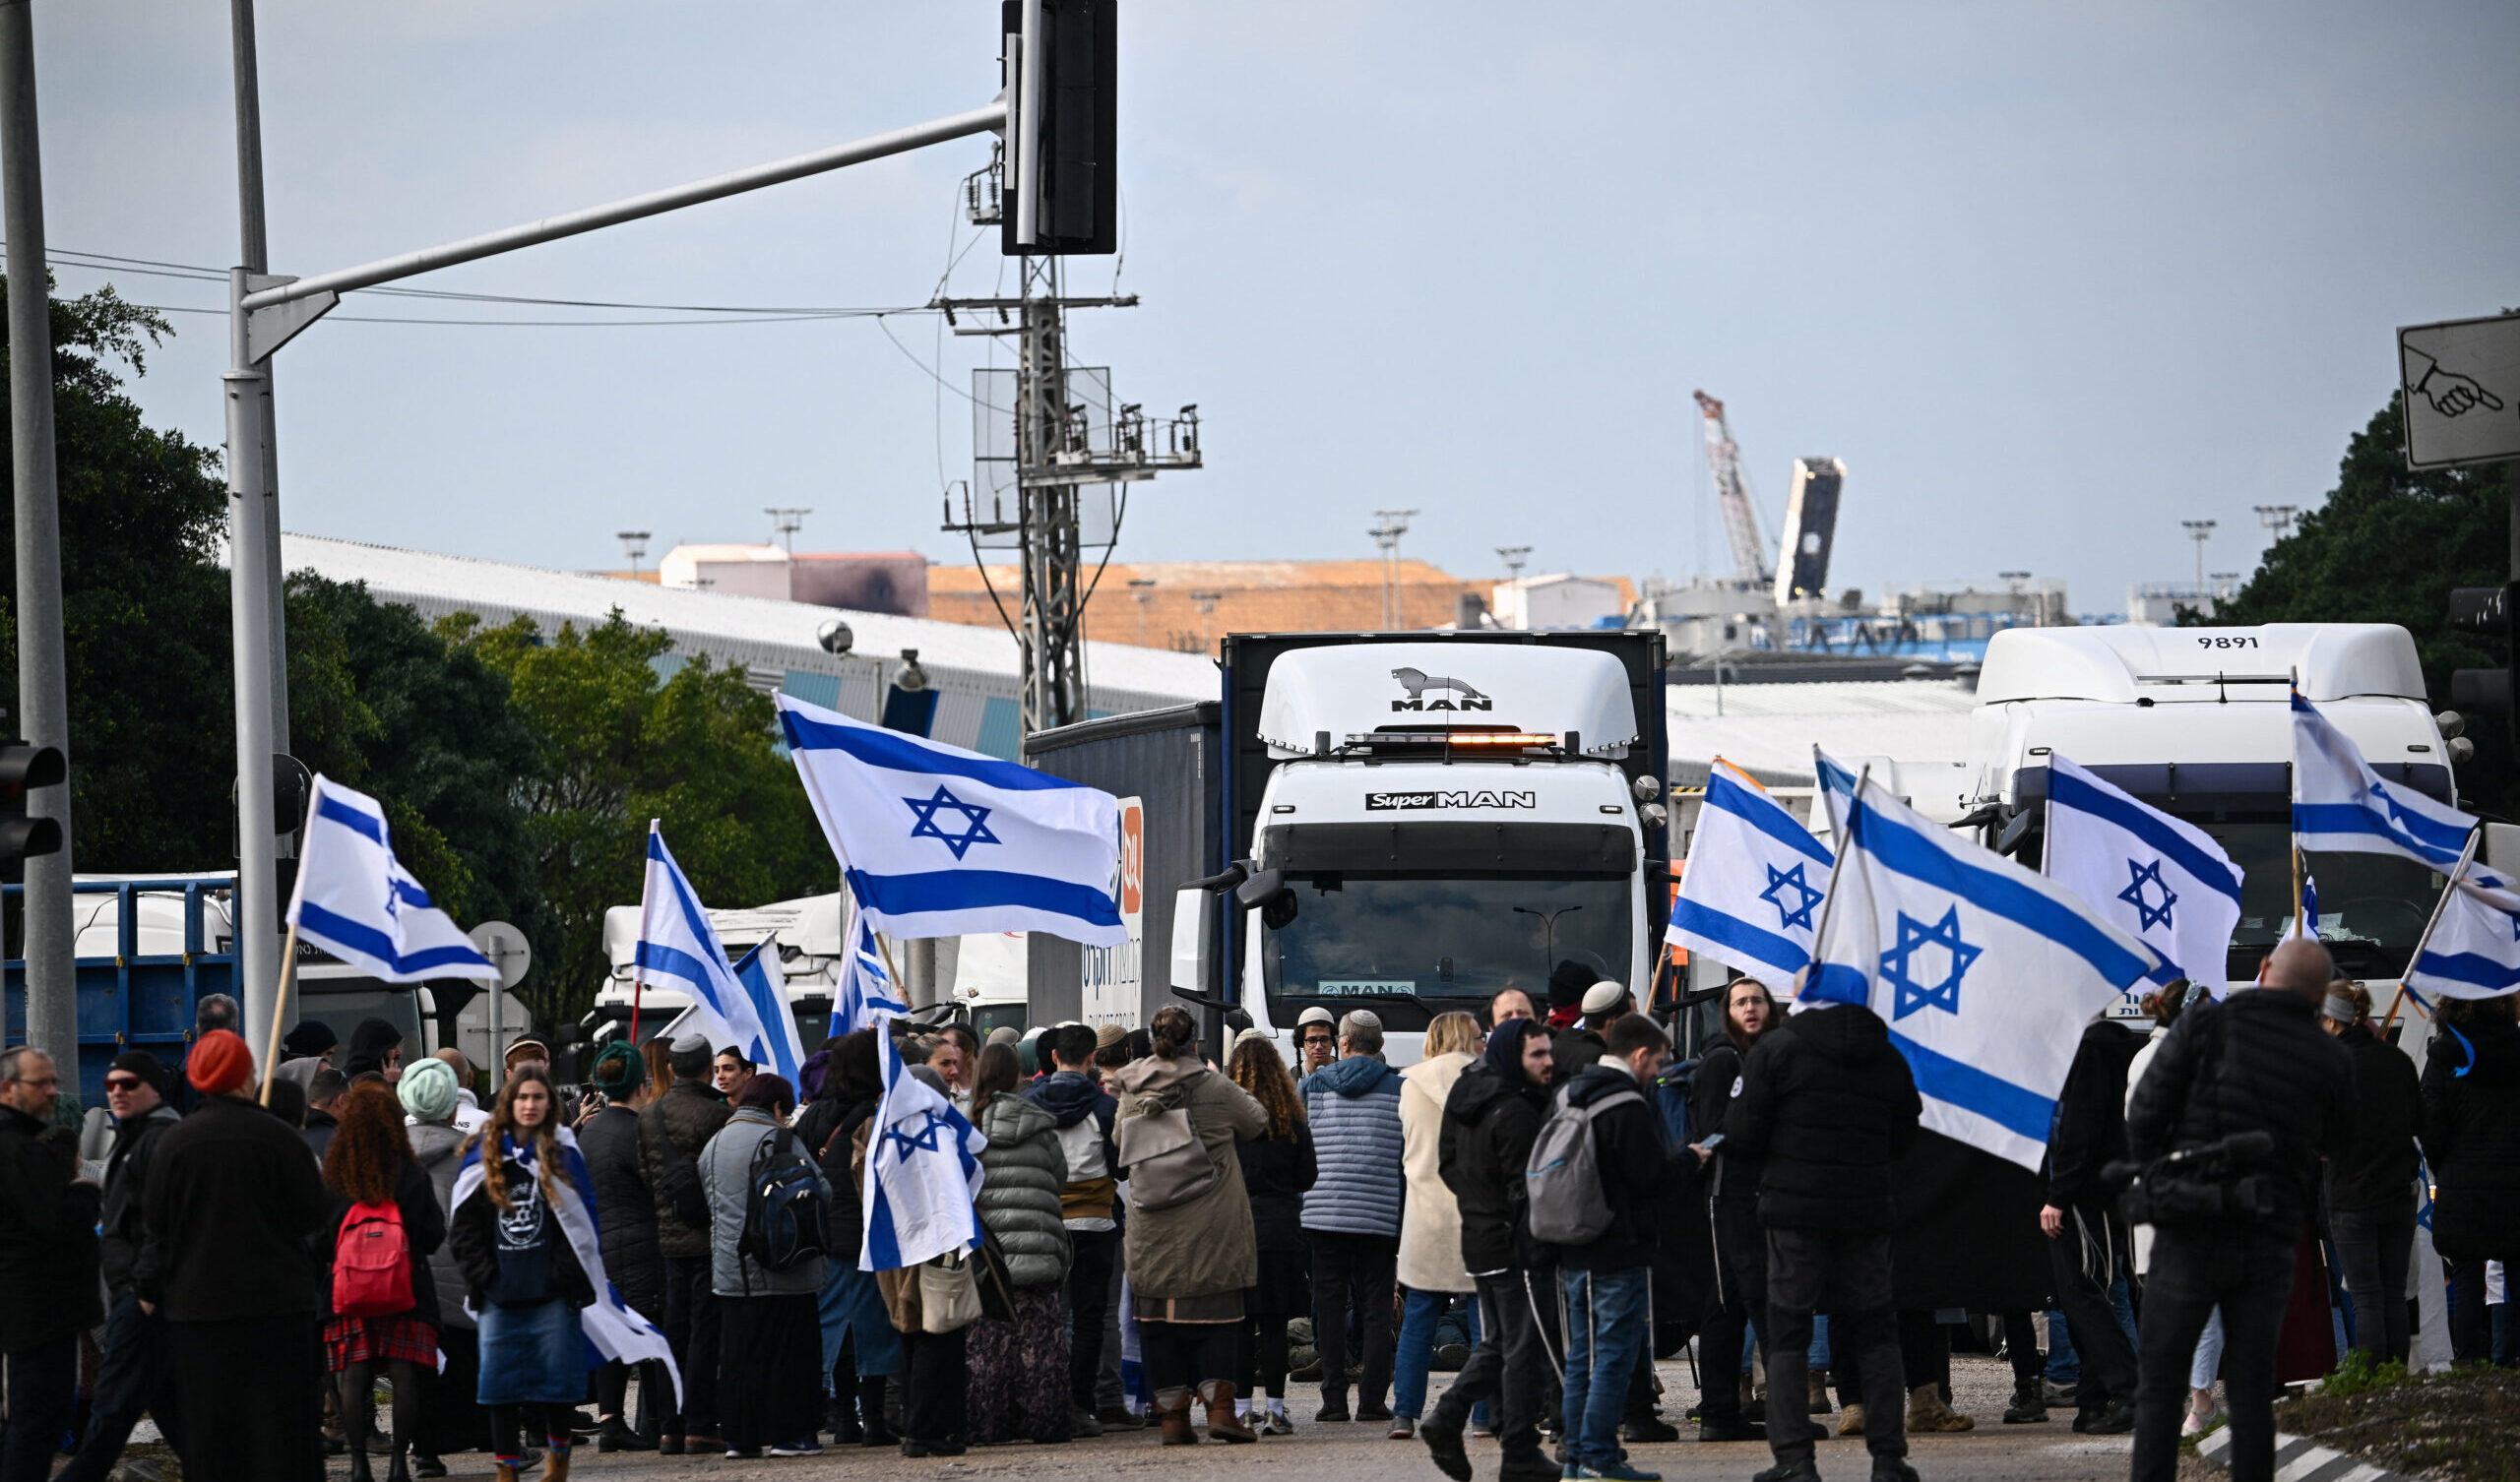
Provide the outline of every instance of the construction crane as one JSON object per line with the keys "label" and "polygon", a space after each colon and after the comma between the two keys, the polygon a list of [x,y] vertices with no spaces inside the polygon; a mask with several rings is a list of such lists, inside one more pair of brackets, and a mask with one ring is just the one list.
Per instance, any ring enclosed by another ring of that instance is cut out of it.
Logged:
{"label": "construction crane", "polygon": [[1738,452],[1726,419],[1724,403],[1700,390],[1692,393],[1701,411],[1709,463],[1737,573],[1742,582],[1764,587],[1774,584],[1774,571],[1767,558],[1769,543],[1761,528],[1740,470]]}

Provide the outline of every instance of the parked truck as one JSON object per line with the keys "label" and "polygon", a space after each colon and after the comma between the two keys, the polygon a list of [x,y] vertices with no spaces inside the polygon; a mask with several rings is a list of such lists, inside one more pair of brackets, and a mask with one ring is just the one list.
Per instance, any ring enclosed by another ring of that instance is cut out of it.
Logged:
{"label": "parked truck", "polygon": [[[2048,758],[2060,755],[2212,835],[2243,871],[2242,914],[2224,967],[2229,981],[2247,983],[2282,933],[2292,909],[2290,690],[2295,687],[2357,745],[2383,780],[2455,802],[2453,754],[2459,721],[2431,711],[2414,643],[2403,628],[2385,624],[2275,624],[2255,627],[2147,628],[2124,626],[2006,630],[1989,642],[1972,718],[1969,805],[1985,840],[2036,868],[2041,861]],[[2442,875],[2395,855],[2311,852],[2302,863],[2316,886],[2319,934],[2345,971],[2386,1003],[2443,888]]]}
{"label": "parked truck", "polygon": [[[1650,998],[1669,896],[1668,822],[1659,799],[1666,769],[1661,634],[1618,631],[1231,635],[1224,645],[1219,702],[1049,730],[1027,743],[1030,764],[1123,797],[1122,917],[1135,923],[1125,968],[1134,995],[1107,994],[1101,1007],[1135,1023],[1177,995],[1242,1015],[1283,1041],[1305,1008],[1374,1010],[1406,1062],[1434,1014],[1480,1009],[1501,988],[1522,987],[1544,1008],[1550,972],[1564,961]],[[1065,1017],[1067,982],[1085,1008],[1086,954],[1036,937],[1036,1017]],[[1167,971],[1139,970],[1146,941],[1165,944]]]}

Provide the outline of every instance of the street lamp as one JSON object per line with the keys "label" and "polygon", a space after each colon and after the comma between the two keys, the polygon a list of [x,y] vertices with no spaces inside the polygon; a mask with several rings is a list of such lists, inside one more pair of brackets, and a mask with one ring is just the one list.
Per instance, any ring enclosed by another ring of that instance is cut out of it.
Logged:
{"label": "street lamp", "polygon": [[2201,595],[2205,589],[2204,545],[2217,525],[2216,520],[2185,520],[2180,523],[2191,540],[2195,542],[2196,589]]}
{"label": "street lamp", "polygon": [[621,542],[634,579],[638,574],[640,561],[646,553],[647,543],[651,537],[651,532],[644,530],[622,530],[615,533]]}

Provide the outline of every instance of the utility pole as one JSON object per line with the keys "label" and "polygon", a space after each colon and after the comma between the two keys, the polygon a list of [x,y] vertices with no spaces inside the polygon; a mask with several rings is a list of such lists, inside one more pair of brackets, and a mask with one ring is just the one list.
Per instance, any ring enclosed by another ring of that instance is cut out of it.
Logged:
{"label": "utility pole", "polygon": [[788,600],[793,601],[795,595],[794,571],[794,536],[801,527],[802,519],[812,513],[811,508],[789,507],[772,507],[764,510],[772,519],[775,531],[784,541],[787,556],[786,575],[787,593]]}
{"label": "utility pole", "polygon": [[1391,632],[1399,627],[1397,578],[1397,552],[1401,538],[1408,532],[1410,519],[1421,511],[1412,510],[1379,510],[1375,512],[1380,524],[1368,531],[1381,553],[1384,566],[1384,629]]}
{"label": "utility pole", "polygon": [[2299,507],[2287,504],[2255,505],[2254,511],[2263,525],[2270,533],[2270,542],[2279,542],[2287,536],[2296,519]]}
{"label": "utility pole", "polygon": [[[239,203],[240,264],[256,276],[268,274],[268,241],[259,101],[258,47],[253,0],[230,0],[233,86]],[[261,496],[270,507],[265,525],[272,676],[273,750],[284,753],[290,748],[284,599],[284,569],[281,548],[282,531],[278,511],[275,406],[270,392],[270,367],[266,365],[259,456],[256,462],[262,480]]]}
{"label": "utility pole", "polygon": [[1133,578],[1127,582],[1137,608],[1137,629],[1138,647],[1143,648],[1147,645],[1146,608],[1157,583],[1152,578]]}
{"label": "utility pole", "polygon": [[2195,545],[2195,587],[2200,595],[2205,594],[2204,547],[2218,522],[2210,520],[2187,520],[2180,523]]}
{"label": "utility pole", "polygon": [[[30,0],[0,0],[0,227],[6,234],[20,721],[25,739],[70,758],[47,260]],[[78,1085],[79,1061],[69,786],[31,789],[26,800],[30,817],[53,819],[61,831],[58,850],[27,859],[25,895],[26,1042],[51,1057],[69,1086]]]}

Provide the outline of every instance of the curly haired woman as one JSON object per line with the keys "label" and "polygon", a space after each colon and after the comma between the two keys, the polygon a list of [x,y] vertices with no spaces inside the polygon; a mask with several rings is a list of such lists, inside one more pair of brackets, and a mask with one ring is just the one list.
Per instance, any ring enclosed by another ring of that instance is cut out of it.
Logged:
{"label": "curly haired woman", "polygon": [[446,1226],[428,1174],[412,1156],[401,1104],[387,1085],[373,1082],[352,1088],[336,1107],[337,1127],[323,1160],[323,1176],[336,1201],[332,1223],[337,1260],[344,1242],[389,1237],[376,1228],[384,1205],[398,1213],[405,1243],[401,1266],[411,1306],[387,1314],[332,1314],[324,1332],[329,1371],[338,1376],[352,1482],[368,1482],[374,1381],[380,1363],[393,1380],[393,1436],[388,1482],[405,1482],[409,1477],[407,1451],[418,1428],[424,1376],[434,1376],[440,1316],[435,1288],[426,1271],[425,1259],[445,1240]]}

